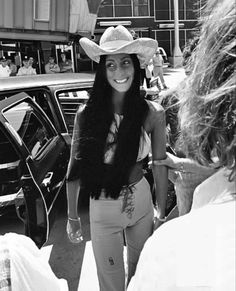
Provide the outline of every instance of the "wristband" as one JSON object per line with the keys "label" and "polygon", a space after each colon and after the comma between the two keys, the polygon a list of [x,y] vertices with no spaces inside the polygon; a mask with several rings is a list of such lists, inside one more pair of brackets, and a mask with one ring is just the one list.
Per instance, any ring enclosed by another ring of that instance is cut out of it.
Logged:
{"label": "wristband", "polygon": [[181,172],[185,172],[184,167],[184,163],[182,162],[181,161],[179,171]]}
{"label": "wristband", "polygon": [[158,220],[162,222],[165,222],[167,219],[167,217],[161,218],[157,217]]}

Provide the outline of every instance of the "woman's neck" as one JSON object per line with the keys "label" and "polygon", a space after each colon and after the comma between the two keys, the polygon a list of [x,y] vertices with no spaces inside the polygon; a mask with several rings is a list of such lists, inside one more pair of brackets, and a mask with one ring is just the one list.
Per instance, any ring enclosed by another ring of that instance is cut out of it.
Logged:
{"label": "woman's neck", "polygon": [[122,114],[123,112],[123,107],[125,95],[125,92],[121,92],[113,91],[112,97],[113,109],[115,113]]}

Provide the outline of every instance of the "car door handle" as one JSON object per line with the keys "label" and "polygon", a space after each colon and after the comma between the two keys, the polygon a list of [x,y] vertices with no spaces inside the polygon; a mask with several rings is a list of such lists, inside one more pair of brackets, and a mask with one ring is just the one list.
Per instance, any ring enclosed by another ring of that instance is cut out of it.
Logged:
{"label": "car door handle", "polygon": [[51,183],[52,178],[53,176],[53,172],[48,172],[42,182],[42,184],[44,187],[48,187]]}

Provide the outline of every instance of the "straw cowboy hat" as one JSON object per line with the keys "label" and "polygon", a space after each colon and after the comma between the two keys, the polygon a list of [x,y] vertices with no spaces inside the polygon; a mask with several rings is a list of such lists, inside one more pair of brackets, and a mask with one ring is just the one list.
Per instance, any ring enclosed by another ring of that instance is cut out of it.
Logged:
{"label": "straw cowboy hat", "polygon": [[100,40],[99,45],[85,37],[81,38],[79,42],[82,47],[88,56],[94,61],[98,63],[101,55],[109,55],[122,53],[131,54],[136,54],[139,59],[141,66],[148,63],[153,56],[156,51],[159,43],[155,40],[150,38],[139,38],[134,40],[130,32],[122,25],[118,25],[117,27],[108,27],[104,32]]}

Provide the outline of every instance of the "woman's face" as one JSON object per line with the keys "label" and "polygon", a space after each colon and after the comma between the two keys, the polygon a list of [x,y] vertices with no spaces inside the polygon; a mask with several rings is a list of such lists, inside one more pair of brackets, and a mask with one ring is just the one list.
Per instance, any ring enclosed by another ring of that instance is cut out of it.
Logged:
{"label": "woman's face", "polygon": [[118,54],[114,55],[107,55],[105,64],[106,68],[106,74],[108,82],[116,91],[121,92],[127,92],[131,86],[134,79],[134,65],[130,55],[128,54]]}

